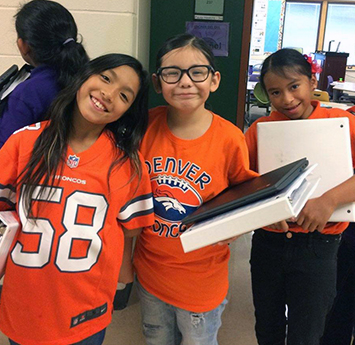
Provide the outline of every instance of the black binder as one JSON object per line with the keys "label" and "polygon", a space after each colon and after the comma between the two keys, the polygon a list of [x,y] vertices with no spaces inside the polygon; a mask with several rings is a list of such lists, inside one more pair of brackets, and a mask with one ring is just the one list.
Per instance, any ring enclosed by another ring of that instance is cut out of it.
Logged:
{"label": "black binder", "polygon": [[308,161],[305,157],[301,159],[247,181],[237,185],[228,188],[212,199],[203,204],[195,211],[191,214],[187,216],[182,220],[182,224],[186,225],[204,220],[259,200],[269,197],[278,193],[292,183],[305,169],[308,165]]}

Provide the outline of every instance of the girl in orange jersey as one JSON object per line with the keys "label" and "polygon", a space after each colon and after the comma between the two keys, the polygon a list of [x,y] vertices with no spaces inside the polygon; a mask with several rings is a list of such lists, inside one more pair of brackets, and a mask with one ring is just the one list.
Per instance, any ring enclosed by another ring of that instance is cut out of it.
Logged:
{"label": "girl in orange jersey", "polygon": [[0,306],[0,330],[11,339],[9,343],[25,345],[102,344],[106,328],[111,319],[113,301],[124,249],[124,235],[134,236],[141,227],[153,224],[153,207],[149,177],[138,150],[139,143],[145,131],[148,119],[147,102],[147,75],[138,61],[130,56],[119,54],[109,54],[93,60],[84,66],[74,82],[59,95],[50,110],[51,120],[26,127],[13,134],[0,151],[0,160],[2,164],[0,179],[0,210],[17,209],[22,226],[22,230],[10,249]]}
{"label": "girl in orange jersey", "polygon": [[[355,176],[319,197],[308,201],[294,223],[282,222],[266,228],[255,231],[252,242],[251,263],[252,285],[256,319],[256,333],[259,344],[285,344],[285,337],[289,345],[298,344],[319,345],[324,328],[326,316],[330,309],[335,295],[336,269],[336,259],[340,236],[349,223],[326,223],[337,206],[355,200]],[[251,167],[257,171],[257,122],[343,117],[349,118],[352,144],[353,161],[355,157],[355,117],[348,112],[338,109],[330,109],[322,108],[319,102],[311,100],[311,95],[317,84],[316,75],[317,67],[311,59],[292,49],[281,49],[268,57],[263,63],[260,80],[275,110],[267,117],[261,118],[253,124],[245,134],[249,150]],[[288,319],[285,315],[286,304],[288,308]]]}
{"label": "girl in orange jersey", "polygon": [[228,261],[230,253],[227,243],[208,247],[184,254],[179,238],[186,228],[180,222],[185,216],[229,186],[247,180],[257,175],[249,170],[248,154],[243,133],[234,125],[221,117],[206,109],[205,105],[210,93],[218,89],[221,77],[216,68],[213,54],[205,41],[188,34],[182,34],[166,41],[158,53],[156,69],[153,80],[157,92],[162,94],[168,104],[151,110],[148,129],[141,146],[141,150],[149,170],[154,200],[155,222],[153,228],[145,228],[138,239],[134,259],[142,310],[143,328],[147,343],[156,345],[191,344],[217,345],[217,333],[221,323],[221,315],[225,307],[228,288]]}

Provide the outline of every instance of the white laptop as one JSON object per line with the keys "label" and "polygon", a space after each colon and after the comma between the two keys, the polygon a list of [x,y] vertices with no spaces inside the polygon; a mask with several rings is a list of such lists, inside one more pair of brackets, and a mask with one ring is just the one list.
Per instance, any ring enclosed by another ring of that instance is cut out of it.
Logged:
{"label": "white laptop", "polygon": [[[310,164],[318,164],[314,172],[315,175],[319,175],[321,179],[317,188],[312,197],[317,197],[351,177],[354,173],[352,162],[352,158],[349,125],[349,120],[346,118],[316,119],[281,121],[274,121],[257,124],[258,162],[258,171],[262,174],[303,157],[307,158]],[[350,203],[336,209],[329,221],[337,222],[340,221],[355,221],[355,203]]]}

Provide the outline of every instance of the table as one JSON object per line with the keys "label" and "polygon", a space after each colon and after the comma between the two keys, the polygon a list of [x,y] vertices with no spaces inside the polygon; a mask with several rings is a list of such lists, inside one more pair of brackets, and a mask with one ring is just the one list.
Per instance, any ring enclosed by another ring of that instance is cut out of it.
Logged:
{"label": "table", "polygon": [[343,91],[354,92],[355,92],[355,83],[351,82],[334,82],[330,85],[333,86],[333,100],[338,100],[340,96]]}
{"label": "table", "polygon": [[320,102],[322,107],[331,108],[336,108],[344,110],[346,110],[354,105],[352,104],[341,103],[335,102]]}

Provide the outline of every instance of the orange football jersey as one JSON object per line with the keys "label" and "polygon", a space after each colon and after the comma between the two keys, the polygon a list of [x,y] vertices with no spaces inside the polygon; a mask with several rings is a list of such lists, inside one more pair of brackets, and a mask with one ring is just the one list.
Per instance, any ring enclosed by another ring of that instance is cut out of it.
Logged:
{"label": "orange football jersey", "polygon": [[[15,187],[15,180],[28,161],[34,142],[42,131],[46,123],[39,123],[20,130],[9,139],[0,152],[1,171],[0,178],[0,210],[16,208],[22,224],[22,230],[12,246],[6,268],[0,306],[0,330],[14,341],[24,345],[56,345],[71,344],[86,338],[107,327],[111,319],[112,305],[122,259],[124,239],[122,228],[133,229],[151,225],[153,221],[153,207],[149,177],[144,165],[141,180],[138,184],[138,178],[131,179],[134,172],[128,160],[111,172],[108,186],[107,175],[114,156],[114,149],[108,134],[104,132],[92,146],[86,151],[76,154],[68,147],[67,158],[62,171],[56,177],[58,184],[41,195],[35,189],[33,206],[36,222],[31,222],[26,219],[22,197],[23,186]],[[50,192],[50,200],[45,200]]]}

